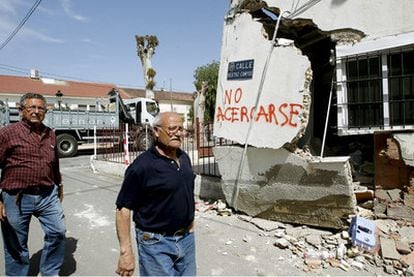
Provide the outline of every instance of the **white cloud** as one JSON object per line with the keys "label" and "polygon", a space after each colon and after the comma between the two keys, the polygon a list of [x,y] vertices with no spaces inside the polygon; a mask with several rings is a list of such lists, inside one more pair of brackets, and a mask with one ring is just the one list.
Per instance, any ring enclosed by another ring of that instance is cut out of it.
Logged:
{"label": "white cloud", "polygon": [[56,43],[64,43],[65,41],[61,39],[52,37],[40,32],[32,30],[33,29],[26,29],[21,32],[26,35],[35,38],[42,41]]}
{"label": "white cloud", "polygon": [[[0,42],[5,40],[13,31],[18,25],[23,18],[19,18],[18,14],[25,14],[28,10],[31,6],[27,2],[19,0],[1,0],[0,3]],[[35,30],[30,27],[30,22],[20,29],[18,33],[14,39],[17,37],[24,38],[32,38],[43,41],[55,43],[64,43],[64,41],[58,38],[55,38],[44,33]],[[41,5],[37,7],[43,11],[41,12],[46,12],[50,14],[52,12],[40,7]],[[23,10],[25,13],[22,13]]]}
{"label": "white cloud", "polygon": [[3,18],[0,22],[0,39],[3,38],[5,39],[9,32],[10,34],[14,27],[16,27],[15,23],[10,21],[8,18]]}
{"label": "white cloud", "polygon": [[21,3],[21,1],[7,0],[4,0],[0,1],[0,14],[10,13],[12,14],[16,14],[16,6]]}
{"label": "white cloud", "polygon": [[61,0],[61,3],[64,10],[67,15],[72,18],[78,21],[85,22],[89,20],[85,17],[73,11],[72,6],[72,1],[70,0]]}

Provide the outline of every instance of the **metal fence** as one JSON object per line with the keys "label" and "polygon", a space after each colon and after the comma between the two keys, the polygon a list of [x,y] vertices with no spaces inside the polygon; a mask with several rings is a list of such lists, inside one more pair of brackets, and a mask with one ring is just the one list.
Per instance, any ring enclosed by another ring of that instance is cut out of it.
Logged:
{"label": "metal fence", "polygon": [[[185,131],[181,148],[188,154],[191,160],[193,168],[196,174],[221,177],[212,151],[213,147],[219,145],[231,145],[232,141],[214,138],[212,134],[212,124],[200,124],[197,122],[195,130],[189,129]],[[140,150],[134,141],[132,134],[137,130],[132,126],[124,125],[116,129],[107,128],[99,131],[97,142],[98,147],[97,152],[97,159],[100,160],[128,164],[130,163],[137,157],[144,151]],[[149,136],[152,131],[149,127],[146,134]],[[125,128],[128,127],[128,132]],[[104,138],[99,140],[99,137]]]}

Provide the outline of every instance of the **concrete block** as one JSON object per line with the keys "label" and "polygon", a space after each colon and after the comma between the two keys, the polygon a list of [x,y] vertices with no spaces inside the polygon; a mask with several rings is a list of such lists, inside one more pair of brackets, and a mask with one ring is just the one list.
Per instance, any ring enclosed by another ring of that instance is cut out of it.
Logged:
{"label": "concrete block", "polygon": [[238,173],[238,166],[234,166],[240,161],[243,149],[235,146],[214,147],[213,151],[221,173],[223,192],[226,198],[226,202],[234,208],[251,216],[282,222],[341,229],[348,225],[347,220],[349,215],[355,213],[356,200],[353,189],[352,177],[348,157],[332,157],[315,161],[310,161],[300,155],[290,152],[285,149],[270,149],[249,147],[246,152],[245,163],[240,175]]}

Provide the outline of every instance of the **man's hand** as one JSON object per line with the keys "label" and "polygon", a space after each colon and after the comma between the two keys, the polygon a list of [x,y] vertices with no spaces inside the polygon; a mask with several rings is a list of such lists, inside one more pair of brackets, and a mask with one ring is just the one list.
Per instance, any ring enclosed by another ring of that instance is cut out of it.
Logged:
{"label": "man's hand", "polygon": [[6,211],[4,205],[2,201],[0,201],[0,221],[4,221],[6,218]]}
{"label": "man's hand", "polygon": [[63,200],[64,196],[63,189],[63,185],[61,184],[59,185],[58,186],[58,197],[61,203]]}
{"label": "man's hand", "polygon": [[118,264],[116,271],[117,274],[121,276],[132,276],[135,268],[135,260],[134,255],[132,251],[132,248],[124,253],[121,253],[119,257]]}

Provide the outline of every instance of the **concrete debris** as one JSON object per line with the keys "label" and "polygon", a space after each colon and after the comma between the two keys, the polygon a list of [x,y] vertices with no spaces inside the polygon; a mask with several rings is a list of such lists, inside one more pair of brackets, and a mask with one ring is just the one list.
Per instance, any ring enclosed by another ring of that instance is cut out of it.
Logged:
{"label": "concrete debris", "polygon": [[[299,226],[237,214],[227,207],[223,201],[197,203],[197,211],[203,213],[215,213],[221,215],[222,211],[227,211],[229,216],[236,215],[238,219],[251,223],[258,228],[257,236],[267,236],[274,246],[285,251],[290,251],[292,256],[303,261],[296,266],[305,272],[311,272],[317,269],[321,270],[331,267],[338,268],[346,272],[352,269],[360,271],[367,271],[369,267],[374,267],[384,273],[396,275],[414,276],[414,224],[413,219],[409,220],[402,218],[379,217],[372,211],[358,207],[357,212],[359,217],[363,219],[358,222],[362,225],[368,222],[373,223],[370,227],[375,226],[375,246],[368,248],[353,245],[353,238],[351,230],[340,230],[334,231],[305,226]],[[385,194],[388,202],[392,199],[399,201],[399,192],[394,190]],[[243,238],[244,243],[253,243],[255,238],[246,234]],[[229,239],[224,243],[229,246],[233,241]],[[250,260],[253,257],[245,257]]]}
{"label": "concrete debris", "polygon": [[306,237],[306,242],[315,247],[318,247],[321,243],[321,237],[318,235],[313,234]]}
{"label": "concrete debris", "polygon": [[380,237],[381,251],[382,256],[384,259],[399,260],[401,257],[396,248],[395,242],[393,239],[389,239],[384,237]]}
{"label": "concrete debris", "polygon": [[243,237],[243,241],[246,242],[250,242],[252,239],[252,237],[247,235]]}
{"label": "concrete debris", "polygon": [[407,267],[414,266],[414,252],[411,252],[410,254],[403,256],[400,260],[401,264],[405,267]]}
{"label": "concrete debris", "polygon": [[254,261],[256,259],[255,256],[251,255],[247,255],[246,257],[245,255],[245,260],[248,261]]}
{"label": "concrete debris", "polygon": [[391,190],[387,190],[388,195],[389,195],[392,202],[402,202],[401,195],[401,190],[397,189],[389,189]]}
{"label": "concrete debris", "polygon": [[405,255],[409,254],[411,253],[411,249],[409,244],[407,242],[403,241],[396,241],[395,243],[396,249],[400,254]]}
{"label": "concrete debris", "polygon": [[406,194],[404,196],[404,205],[409,207],[413,209],[414,209],[414,195]]}
{"label": "concrete debris", "polygon": [[411,245],[414,240],[414,226],[402,226],[398,231],[398,232],[400,236],[402,241],[409,243],[411,243]]}
{"label": "concrete debris", "polygon": [[281,249],[285,249],[289,247],[289,241],[283,238],[278,238],[280,239],[277,239],[274,243],[275,246]]}
{"label": "concrete debris", "polygon": [[244,215],[238,215],[238,218],[244,221],[252,223],[254,225],[259,228],[259,229],[267,232],[272,231],[279,229],[283,229],[285,225],[276,221],[273,221],[260,218],[254,218],[250,216]]}
{"label": "concrete debris", "polygon": [[267,220],[259,218],[252,218],[250,222],[256,226],[260,229],[268,232],[276,230],[280,228],[283,228],[283,224],[280,223],[276,221]]}
{"label": "concrete debris", "polygon": [[364,264],[360,262],[353,260],[355,261],[351,261],[351,266],[361,271],[364,269]]}
{"label": "concrete debris", "polygon": [[390,189],[386,190],[384,189],[380,189],[375,192],[376,201],[374,204],[374,211],[378,218],[389,218],[397,220],[405,220],[412,223],[414,222],[414,209],[412,205],[414,194],[409,192],[405,192],[400,189]]}
{"label": "concrete debris", "polygon": [[232,215],[232,210],[228,208],[227,207],[226,202],[225,204],[222,200],[218,200],[212,203],[206,202],[202,204],[204,205],[198,205],[197,210],[197,211],[202,212],[206,212],[210,210],[214,210],[216,211],[218,215],[224,216],[228,216]]}
{"label": "concrete debris", "polygon": [[409,266],[406,271],[405,274],[405,276],[414,276],[414,266]]}
{"label": "concrete debris", "polygon": [[342,231],[341,234],[341,238],[346,240],[350,238],[349,232],[345,231]]}
{"label": "concrete debris", "polygon": [[341,260],[345,257],[346,253],[347,250],[345,245],[343,244],[344,243],[340,244],[336,250],[336,258],[340,260]]}
{"label": "concrete debris", "polygon": [[392,218],[409,220],[413,220],[414,218],[414,210],[411,208],[406,206],[398,205],[389,205],[387,208],[387,215]]}

